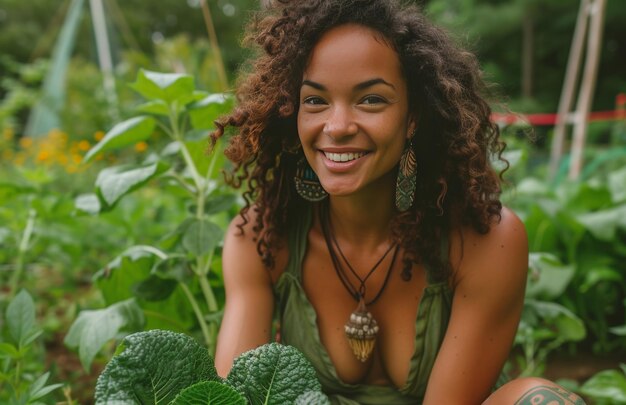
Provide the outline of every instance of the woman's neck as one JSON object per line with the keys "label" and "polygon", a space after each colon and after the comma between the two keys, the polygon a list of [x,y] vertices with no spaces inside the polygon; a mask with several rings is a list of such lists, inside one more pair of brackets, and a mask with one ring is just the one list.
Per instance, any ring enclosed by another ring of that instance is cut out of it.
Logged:
{"label": "woman's neck", "polygon": [[388,241],[390,236],[390,223],[394,214],[393,187],[381,186],[369,192],[364,191],[351,196],[330,196],[327,202],[330,222],[334,233],[337,239],[362,246],[374,248]]}

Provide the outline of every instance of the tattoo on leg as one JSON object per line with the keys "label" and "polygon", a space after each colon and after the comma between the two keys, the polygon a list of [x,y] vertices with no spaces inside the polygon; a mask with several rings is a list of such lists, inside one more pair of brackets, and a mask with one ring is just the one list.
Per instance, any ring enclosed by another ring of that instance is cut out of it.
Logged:
{"label": "tattoo on leg", "polygon": [[558,387],[552,386],[538,386],[532,388],[522,395],[522,396],[514,405],[585,405],[585,402],[577,395]]}

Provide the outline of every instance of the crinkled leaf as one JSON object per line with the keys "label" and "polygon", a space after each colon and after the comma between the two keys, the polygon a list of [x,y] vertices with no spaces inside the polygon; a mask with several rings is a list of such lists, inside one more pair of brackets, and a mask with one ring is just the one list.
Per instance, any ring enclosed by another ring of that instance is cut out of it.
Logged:
{"label": "crinkled leaf", "polygon": [[82,194],[76,197],[74,202],[76,209],[82,212],[89,214],[94,215],[99,213],[101,209],[101,204],[99,199],[97,195],[93,193],[87,194]]}
{"label": "crinkled leaf", "polygon": [[194,81],[193,76],[187,74],[167,73],[160,73],[141,69],[138,73],[136,81],[130,86],[148,100],[162,100],[169,104],[176,101],[183,105],[193,100],[194,94]]}
{"label": "crinkled leaf", "polygon": [[202,381],[220,381],[215,368],[213,360],[208,354],[208,350],[200,345],[192,338],[183,334],[160,330],[135,333],[126,337],[118,349],[117,354],[108,364],[98,379],[95,392],[96,404],[168,404],[185,388]]}
{"label": "crinkled leaf", "polygon": [[626,377],[622,371],[614,370],[605,370],[596,374],[581,386],[580,391],[583,394],[597,400],[601,400],[613,401],[609,403],[626,403]]}
{"label": "crinkled leaf", "polygon": [[117,336],[121,330],[133,330],[140,329],[145,322],[143,312],[133,298],[123,301],[121,301],[106,308],[98,310],[89,310],[81,311],[78,317],[72,325],[64,341],[69,348],[79,348],[79,357],[85,370],[89,370],[94,357],[109,340]]}
{"label": "crinkled leaf", "polygon": [[559,297],[565,290],[575,273],[575,269],[573,265],[563,265],[556,256],[548,253],[531,253],[529,256],[529,264],[530,272],[527,285],[526,296],[532,298],[542,298],[548,300]]}
{"label": "crinkled leaf", "polygon": [[201,382],[185,389],[174,399],[171,405],[246,405],[246,401],[239,393],[229,386],[223,383],[212,381]]}
{"label": "crinkled leaf", "polygon": [[146,116],[137,116],[117,124],[110,130],[104,136],[95,146],[88,151],[84,158],[84,162],[90,161],[93,157],[99,153],[125,147],[147,139],[150,137],[154,130],[156,123],[152,117]]}
{"label": "crinkled leaf", "polygon": [[223,233],[221,228],[206,218],[201,219],[195,219],[188,227],[183,237],[182,243],[184,248],[190,253],[197,256],[205,254],[212,251],[223,236]]}
{"label": "crinkled leaf", "polygon": [[320,391],[321,387],[317,378],[315,371],[303,354],[293,347],[274,343],[270,343],[253,350],[244,353],[236,359],[226,381],[243,395],[251,405],[264,404],[284,404],[293,403],[299,396],[308,391]]}
{"label": "crinkled leaf", "polygon": [[33,299],[26,290],[21,290],[10,302],[6,310],[6,320],[9,331],[18,346],[23,346],[27,338],[32,335],[36,328],[35,321],[35,307]]}
{"label": "crinkled leaf", "polygon": [[319,391],[308,391],[298,396],[295,402],[295,405],[332,405],[329,399],[323,392]]}
{"label": "crinkled leaf", "polygon": [[96,182],[96,188],[98,194],[108,207],[112,207],[120,198],[129,193],[144,185],[154,178],[166,171],[170,167],[166,163],[159,161],[152,163],[144,164],[137,166],[119,166],[107,168],[101,171],[98,175]]}

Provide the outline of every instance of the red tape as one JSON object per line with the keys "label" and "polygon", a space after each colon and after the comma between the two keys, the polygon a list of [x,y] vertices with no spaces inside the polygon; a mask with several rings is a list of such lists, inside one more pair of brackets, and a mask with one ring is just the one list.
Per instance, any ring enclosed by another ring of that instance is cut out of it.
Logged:
{"label": "red tape", "polygon": [[[502,125],[523,124],[535,126],[552,126],[556,124],[557,114],[553,113],[521,114],[514,114],[492,113],[492,120],[497,123]],[[626,120],[626,111],[622,110],[613,110],[611,111],[603,111],[593,112],[589,114],[588,119],[589,122],[599,121]]]}

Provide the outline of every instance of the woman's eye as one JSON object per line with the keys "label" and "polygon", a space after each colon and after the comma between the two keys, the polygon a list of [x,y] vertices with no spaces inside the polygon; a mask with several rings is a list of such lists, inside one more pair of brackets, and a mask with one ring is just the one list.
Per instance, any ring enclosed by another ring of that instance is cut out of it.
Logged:
{"label": "woman's eye", "polygon": [[307,97],[303,100],[303,104],[317,105],[321,105],[325,104],[325,102],[322,98],[315,96],[309,96],[311,97]]}
{"label": "woman's eye", "polygon": [[385,103],[385,99],[379,96],[374,95],[371,95],[364,97],[361,102],[363,104],[371,105],[376,104]]}

